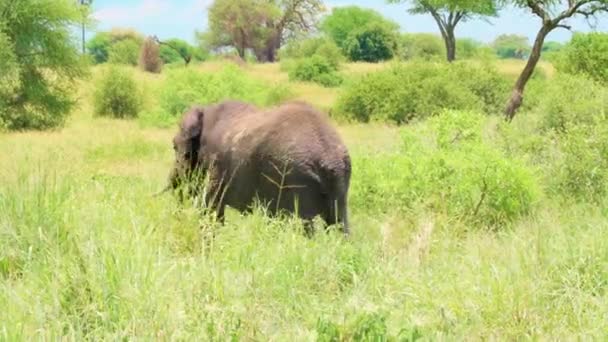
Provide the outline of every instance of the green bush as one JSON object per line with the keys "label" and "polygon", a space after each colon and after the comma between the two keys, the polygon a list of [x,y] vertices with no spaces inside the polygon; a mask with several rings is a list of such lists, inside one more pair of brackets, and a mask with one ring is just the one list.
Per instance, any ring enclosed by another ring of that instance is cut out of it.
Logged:
{"label": "green bush", "polygon": [[183,40],[174,38],[175,39],[169,39],[161,42],[164,43],[160,45],[160,57],[165,64],[175,63],[179,64],[184,62],[182,55],[191,56],[192,60],[202,61],[207,59],[206,52],[199,48],[196,48],[187,42]]}
{"label": "green bush", "polygon": [[[344,60],[344,58],[339,47],[331,40],[327,38],[321,37],[319,38],[312,38],[299,41],[290,42],[286,47],[280,50],[279,54],[281,62],[288,61],[295,59],[299,59],[312,57],[314,55],[318,55],[322,57],[336,70],[338,70],[340,65]],[[282,65],[282,70],[288,70],[291,68]]]}
{"label": "green bush", "polygon": [[140,52],[140,48],[141,44],[135,40],[129,39],[124,39],[112,45],[109,49],[109,57],[108,62],[114,64],[121,64],[128,65],[137,66]]}
{"label": "green bush", "polygon": [[400,37],[399,46],[399,58],[403,60],[417,59],[428,60],[443,58],[446,56],[446,52],[445,45],[441,37],[434,34],[426,33],[421,33],[413,34],[407,33],[409,34],[404,34]]}
{"label": "green bush", "polygon": [[141,93],[136,82],[130,72],[119,67],[110,66],[99,82],[94,95],[94,106],[95,114],[99,116],[107,116],[117,118],[128,118],[137,117],[142,106]]}
{"label": "green bush", "polygon": [[391,59],[398,49],[397,36],[395,30],[390,26],[375,21],[353,31],[346,40],[344,50],[347,57],[353,61],[362,61],[374,63]]}
{"label": "green bush", "polygon": [[112,43],[112,39],[109,32],[98,32],[86,43],[86,47],[88,52],[93,58],[94,64],[99,64],[107,62],[109,57],[109,53],[110,47]]}
{"label": "green bush", "polygon": [[564,132],[576,126],[584,125],[593,126],[608,118],[608,89],[582,75],[569,75],[557,75],[550,80],[537,82],[531,88],[531,92],[527,101],[531,102],[529,106],[539,113],[542,118],[541,128],[545,130],[554,130],[560,132]]}
{"label": "green bush", "polygon": [[554,162],[553,171],[549,175],[549,183],[557,192],[567,196],[589,201],[604,201],[608,193],[608,122],[594,126],[574,126],[565,134],[560,135],[556,140],[561,153],[560,157]]}
{"label": "green bush", "polygon": [[558,71],[572,74],[583,74],[608,86],[608,33],[593,32],[591,33],[575,33],[570,41],[560,53],[560,55],[557,59],[556,68]]}
{"label": "green bush", "polygon": [[343,81],[341,75],[337,72],[337,68],[324,57],[317,55],[307,58],[303,58],[297,61],[288,73],[290,81],[305,81],[318,83],[326,87],[335,87],[340,85]]}
{"label": "green bush", "polygon": [[247,101],[261,106],[279,103],[290,97],[291,93],[287,87],[281,84],[271,86],[246,76],[238,66],[228,63],[219,71],[211,74],[184,67],[167,70],[167,77],[160,89],[159,100],[161,109],[165,114],[173,117],[179,116],[194,103],[203,104],[208,104],[230,99]]}
{"label": "green bush", "polygon": [[479,53],[479,49],[482,47],[482,43],[472,39],[466,38],[456,39],[456,59],[469,59],[477,57]]}
{"label": "green bush", "polygon": [[438,213],[445,213],[451,217],[456,217],[475,226],[502,226],[531,211],[540,193],[534,174],[517,159],[506,156],[503,152],[492,147],[482,139],[482,130],[485,123],[484,116],[473,112],[453,111],[444,111],[435,119],[416,125],[417,132],[413,128],[402,129],[403,147],[402,153],[359,157],[352,160],[358,172],[353,184],[351,205],[368,210],[382,212],[407,210],[422,205]]}
{"label": "green bush", "polygon": [[415,118],[424,118],[435,114],[444,109],[458,109],[482,111],[488,114],[497,113],[500,109],[508,92],[509,82],[490,66],[476,66],[467,62],[441,63],[434,63],[418,61],[396,66],[389,69],[365,75],[357,82],[353,82],[342,94],[338,100],[335,115],[362,122],[377,121],[406,123]]}

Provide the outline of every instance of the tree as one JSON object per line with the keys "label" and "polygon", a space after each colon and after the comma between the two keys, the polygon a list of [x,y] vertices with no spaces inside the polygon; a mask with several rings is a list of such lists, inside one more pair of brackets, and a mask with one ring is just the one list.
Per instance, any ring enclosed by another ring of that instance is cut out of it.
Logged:
{"label": "tree", "polygon": [[323,19],[319,26],[322,32],[328,36],[344,51],[346,51],[345,46],[348,38],[351,33],[362,28],[371,23],[380,23],[386,26],[389,30],[396,31],[399,29],[399,25],[387,19],[377,12],[373,10],[354,6],[346,6],[344,7],[336,7],[332,9],[332,13]]}
{"label": "tree", "polygon": [[493,17],[497,15],[499,4],[499,0],[385,0],[389,3],[396,3],[409,2],[413,6],[408,11],[413,14],[430,14],[436,22],[445,44],[448,63],[456,59],[456,44],[455,31],[456,27],[460,22],[464,22],[477,17]]}
{"label": "tree", "polygon": [[537,64],[540,59],[545,39],[550,32],[557,28],[563,28],[570,29],[566,22],[570,18],[577,16],[582,16],[588,19],[608,12],[608,0],[570,0],[566,1],[550,0],[513,0],[516,6],[530,10],[535,15],[541,19],[542,24],[536,36],[532,49],[525,66],[515,83],[510,98],[507,103],[505,110],[505,115],[507,120],[512,120],[515,114],[523,102],[523,94],[527,83],[531,77]]}
{"label": "tree", "polygon": [[160,47],[155,37],[149,37],[145,39],[140,52],[139,63],[140,67],[145,71],[153,73],[160,73],[162,68],[162,61],[160,57]]}
{"label": "tree", "polygon": [[112,43],[112,39],[111,35],[107,32],[98,32],[86,43],[86,47],[89,53],[93,58],[94,63],[99,64],[107,62],[109,57],[109,50]]}
{"label": "tree", "polygon": [[86,52],[86,48],[85,39],[87,19],[90,13],[90,8],[92,4],[93,0],[79,0],[79,3],[81,7],[82,17],[82,53],[85,54]]}
{"label": "tree", "polygon": [[321,0],[221,0],[213,3],[209,10],[209,33],[206,37],[210,46],[217,48],[229,46],[234,47],[241,58],[245,58],[245,52],[249,49],[253,51],[259,61],[264,62],[275,62],[277,52],[285,41],[298,35],[302,32],[309,32],[314,28],[317,16],[323,9]]}
{"label": "tree", "polygon": [[496,53],[500,58],[505,59],[511,58],[524,59],[529,53],[531,49],[528,38],[526,36],[522,36],[513,34],[502,34],[497,37],[492,44],[493,48],[495,49]]}
{"label": "tree", "polygon": [[86,74],[86,63],[79,53],[78,42],[72,38],[72,28],[81,24],[81,13],[71,0],[20,0],[18,1],[0,1],[0,67],[9,69],[0,70],[0,124],[6,128],[14,130],[27,129],[43,129],[61,125],[74,104],[73,96],[75,80]]}
{"label": "tree", "polygon": [[586,34],[580,33],[575,33],[571,40],[561,51],[557,63],[555,63],[556,69],[560,72],[575,74],[583,74],[592,79],[605,85],[608,85],[608,34],[596,32]]}
{"label": "tree", "polygon": [[[124,28],[113,28],[108,32],[101,31],[96,33],[95,36],[88,41],[86,46],[89,54],[93,57],[94,63],[99,64],[104,63],[108,61],[110,57],[110,50],[124,49],[127,44],[131,47],[131,56],[137,56],[132,52],[136,50],[138,51],[143,43],[144,39],[140,33],[132,29]],[[127,43],[123,43],[121,47],[113,49],[113,46],[124,41],[128,41]],[[112,59],[116,60],[116,56]],[[135,64],[137,63],[135,58]],[[132,57],[130,60],[133,61]]]}
{"label": "tree", "polygon": [[350,34],[345,42],[345,51],[350,60],[354,61],[377,62],[391,59],[397,49],[397,34],[385,25],[379,22],[372,22],[354,31]]}
{"label": "tree", "polygon": [[160,52],[159,50],[160,57],[165,64],[173,63],[178,61],[182,59],[187,67],[193,57],[194,52],[194,48],[184,41],[180,39],[170,39],[165,41],[161,41],[158,37],[154,36],[154,39],[160,47]]}

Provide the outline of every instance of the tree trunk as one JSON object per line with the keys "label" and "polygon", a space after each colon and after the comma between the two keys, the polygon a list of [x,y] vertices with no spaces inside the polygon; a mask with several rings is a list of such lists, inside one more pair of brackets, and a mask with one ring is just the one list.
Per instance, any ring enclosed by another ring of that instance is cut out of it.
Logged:
{"label": "tree trunk", "polygon": [[553,24],[545,23],[543,25],[537,34],[533,47],[527,62],[523,70],[517,80],[514,87],[510,98],[505,109],[505,116],[508,121],[511,121],[522,104],[523,102],[523,94],[526,85],[532,75],[537,64],[540,59],[544,41],[549,32],[551,32],[555,27]]}
{"label": "tree trunk", "polygon": [[446,48],[447,60],[447,61],[451,63],[452,62],[456,59],[456,41],[454,33],[454,27],[448,27],[450,26],[446,27],[446,34],[444,38]]}

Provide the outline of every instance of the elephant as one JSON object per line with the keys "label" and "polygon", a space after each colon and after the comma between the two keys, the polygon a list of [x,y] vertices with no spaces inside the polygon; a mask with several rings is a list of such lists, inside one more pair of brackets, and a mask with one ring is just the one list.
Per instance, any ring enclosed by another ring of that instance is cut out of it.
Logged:
{"label": "elephant", "polygon": [[193,105],[182,117],[177,134],[173,138],[175,161],[169,177],[168,189],[175,189],[186,180],[198,179],[194,175],[209,176],[204,198],[207,206],[223,225],[225,208],[229,206],[243,213],[250,212],[255,201],[265,205],[269,215],[276,216],[282,213],[295,214],[305,221],[305,228],[309,231],[312,219],[319,215],[329,225],[340,225],[343,235],[350,236],[347,207],[347,199],[351,175],[351,160],[348,150],[335,129],[331,126],[327,117],[308,103],[301,101],[290,101],[274,107],[262,109],[245,102],[229,100],[204,106]]}

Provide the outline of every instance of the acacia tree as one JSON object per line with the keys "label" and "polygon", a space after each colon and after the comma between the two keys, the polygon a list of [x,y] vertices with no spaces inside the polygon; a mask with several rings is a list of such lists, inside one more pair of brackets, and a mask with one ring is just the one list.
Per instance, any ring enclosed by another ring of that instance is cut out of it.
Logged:
{"label": "acacia tree", "polygon": [[500,1],[496,0],[385,0],[389,3],[400,3],[407,2],[413,6],[408,10],[412,14],[430,14],[436,22],[438,26],[446,48],[446,55],[448,63],[454,61],[456,57],[456,43],[455,30],[458,24],[475,18],[495,17],[497,14]]}
{"label": "acacia tree", "polygon": [[10,130],[33,129],[42,129],[60,126],[74,105],[74,91],[75,81],[88,72],[84,60],[79,53],[79,42],[74,39],[72,29],[81,23],[81,14],[71,0],[20,0],[18,1],[0,1],[0,125]]}
{"label": "acacia tree", "polygon": [[545,39],[550,32],[557,28],[571,29],[566,20],[575,16],[585,16],[587,19],[595,17],[600,14],[608,13],[608,0],[569,0],[565,1],[553,0],[514,0],[514,4],[519,7],[527,9],[542,20],[542,24],[536,36],[532,49],[525,66],[515,83],[511,96],[505,108],[505,115],[507,120],[511,121],[522,103],[524,90],[527,83],[532,75],[537,64],[540,59]]}
{"label": "acacia tree", "polygon": [[322,0],[221,0],[213,3],[209,10],[209,33],[207,37],[209,45],[217,48],[230,46],[236,49],[240,57],[244,58],[247,49],[251,49],[260,62],[275,62],[277,52],[286,40],[297,35],[302,32],[309,32],[314,28],[319,13],[323,11]]}

